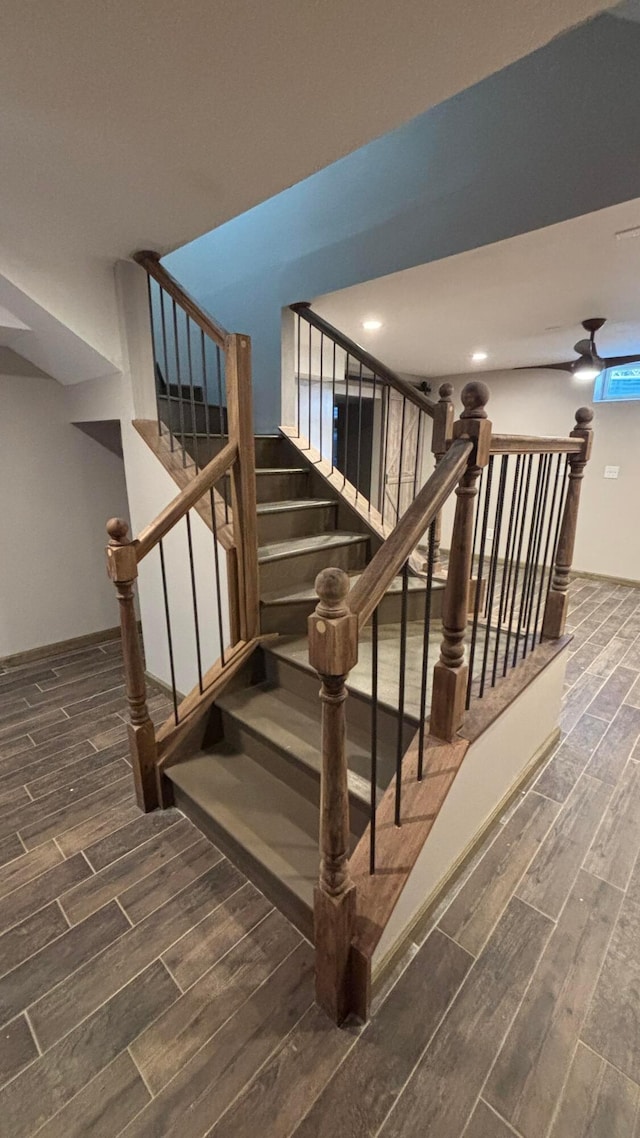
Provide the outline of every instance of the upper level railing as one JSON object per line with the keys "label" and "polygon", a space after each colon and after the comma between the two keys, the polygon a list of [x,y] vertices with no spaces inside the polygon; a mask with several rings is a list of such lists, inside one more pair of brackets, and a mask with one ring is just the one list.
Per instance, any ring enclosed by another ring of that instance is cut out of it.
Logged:
{"label": "upper level railing", "polygon": [[[220,450],[151,523],[130,541],[127,522],[115,518],[108,523],[107,565],[119,599],[126,689],[130,710],[130,745],[138,803],[146,811],[167,803],[170,789],[161,772],[201,712],[213,701],[221,686],[251,652],[259,639],[259,616],[255,460],[252,411],[251,344],[247,336],[226,333],[195,305],[163,268],[155,254],[141,253],[135,258],[149,273],[152,326],[160,308],[160,347],[168,383],[159,398],[177,406],[179,433],[158,413],[158,434],[166,433],[186,465],[188,433],[197,434],[195,419],[187,426],[184,420],[186,406],[205,408],[205,423],[211,409],[207,400],[206,362],[211,344],[224,366],[225,386],[224,403],[215,404],[224,433]],[[134,589],[141,562],[161,606],[164,621],[163,638],[173,703],[173,714],[156,732],[147,708],[144,663],[134,607]],[[196,327],[201,338],[203,367],[197,380],[189,345]],[[175,362],[173,373],[169,362],[167,326],[170,312]],[[176,654],[176,627],[179,621],[180,652]],[[152,277],[160,290],[159,297],[150,290]],[[221,565],[221,553],[226,553],[226,574]],[[191,646],[185,623],[192,623]],[[184,361],[190,365],[185,386]],[[185,576],[190,597],[185,597]],[[158,340],[154,337],[157,364]]]}
{"label": "upper level railing", "polygon": [[[307,302],[290,305],[296,316],[294,355],[296,423],[292,425],[303,448],[315,450],[342,493],[362,509],[383,537],[389,534],[427,479],[433,464],[440,461],[450,440],[453,415],[450,384],[441,385],[438,402],[431,399],[312,310]],[[439,525],[436,521],[435,562],[439,562]]]}
{"label": "upper level railing", "polygon": [[[591,410],[579,409],[571,436],[559,438],[494,435],[486,411],[487,385],[476,381],[463,388],[463,413],[453,428],[453,439],[437,468],[354,585],[342,570],[326,569],[315,582],[320,601],[309,623],[309,659],[322,681],[322,796],[320,881],[316,896],[317,999],[338,1022],[350,1011],[367,1014],[366,976],[374,949],[403,884],[402,874],[389,872],[389,853],[399,841],[407,810],[411,818],[403,860],[409,863],[411,845],[419,849],[469,745],[461,735],[467,710],[508,677],[543,639],[559,639],[563,634],[581,480],[591,447]],[[349,803],[345,744],[347,682],[357,665],[358,688],[371,693],[370,768],[371,794],[369,828],[349,858]],[[440,621],[432,621],[435,520],[452,495],[456,504],[448,535],[447,573]],[[398,573],[402,580],[401,623],[391,639],[383,635],[381,610],[387,590]],[[425,530],[429,535],[424,597],[412,598],[408,569],[411,552]],[[416,826],[416,790],[428,775],[433,786],[428,815]],[[395,774],[382,798],[379,760],[393,746]],[[384,746],[380,741],[382,721],[386,721]],[[396,738],[389,740],[389,713]],[[379,824],[383,843],[382,856],[378,851]]]}

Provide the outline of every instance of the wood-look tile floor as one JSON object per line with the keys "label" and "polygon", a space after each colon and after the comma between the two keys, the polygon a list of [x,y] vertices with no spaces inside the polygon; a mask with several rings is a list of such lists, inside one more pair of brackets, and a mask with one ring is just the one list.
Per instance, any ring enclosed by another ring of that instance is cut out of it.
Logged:
{"label": "wood-look tile floor", "polygon": [[[122,677],[117,644],[112,642],[0,672],[0,1024],[0,1137],[5,1138],[165,1138],[245,1138],[408,1136],[459,1138],[640,1138],[640,590],[578,580],[572,585],[571,621],[575,634],[568,669],[561,744],[533,783],[508,811],[376,1005],[370,1025],[337,1030],[312,1004],[312,949],[254,886],[176,810],[142,816],[134,804],[126,752]],[[168,701],[160,694],[152,698],[153,713],[164,719]]]}

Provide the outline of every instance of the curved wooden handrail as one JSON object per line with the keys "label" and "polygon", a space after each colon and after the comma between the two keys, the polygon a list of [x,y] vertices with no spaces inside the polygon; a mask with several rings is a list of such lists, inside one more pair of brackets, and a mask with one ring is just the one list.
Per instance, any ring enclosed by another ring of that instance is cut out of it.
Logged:
{"label": "curved wooden handrail", "polygon": [[468,458],[473,449],[473,444],[469,439],[461,438],[455,440],[417,496],[401,518],[392,532],[365,569],[349,594],[348,603],[350,611],[358,617],[359,629],[366,624],[400,570],[457,485],[466,467]]}
{"label": "curved wooden handrail", "polygon": [[136,558],[138,563],[160,542],[173,527],[230,468],[238,457],[238,444],[232,440],[211,461],[165,508],[155,519],[142,530],[132,544],[135,548]]}
{"label": "curved wooden handrail", "polygon": [[149,276],[156,280],[166,293],[171,296],[201,330],[215,341],[220,348],[225,348],[228,336],[228,332],[203,310],[199,306],[160,263],[160,255],[154,251],[142,250],[132,254],[134,260],[145,269]]}
{"label": "curved wooden handrail", "polygon": [[423,411],[433,418],[437,404],[415,388],[391,369],[312,310],[309,302],[297,302],[288,307],[333,341],[347,353]]}
{"label": "curved wooden handrail", "polygon": [[492,434],[490,449],[490,454],[527,454],[560,453],[573,454],[580,453],[583,447],[582,439],[567,437],[537,436],[531,436],[507,434]]}

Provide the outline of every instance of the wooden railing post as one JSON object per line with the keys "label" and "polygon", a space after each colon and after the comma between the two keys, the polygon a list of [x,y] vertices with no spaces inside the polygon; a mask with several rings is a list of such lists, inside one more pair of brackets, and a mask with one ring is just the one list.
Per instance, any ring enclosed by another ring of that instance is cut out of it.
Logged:
{"label": "wooden railing post", "polygon": [[439,660],[434,669],[430,724],[430,734],[450,742],[462,724],[469,666],[465,662],[465,637],[469,607],[469,591],[472,568],[474,509],[479,475],[489,458],[492,427],[485,409],[490,391],[482,381],[472,381],[465,386],[461,395],[464,410],[453,428],[453,438],[468,438],[475,444],[466,469],[456,490],[456,507],[443,603],[443,635]]}
{"label": "wooden railing post", "polygon": [[584,407],[577,410],[575,417],[575,426],[569,437],[583,439],[581,453],[568,455],[569,467],[568,486],[549,592],[546,601],[542,632],[543,639],[554,639],[563,635],[567,616],[569,577],[573,559],[582,480],[585,467],[590,457],[593,437],[592,426],[593,410]]}
{"label": "wooden railing post", "polygon": [[316,963],[316,1000],[334,1021],[340,1024],[350,1010],[350,989],[349,958],[355,918],[355,888],[350,878],[349,867],[350,828],[347,771],[345,701],[348,693],[345,684],[348,673],[358,660],[357,617],[348,610],[346,600],[349,590],[349,578],[343,570],[330,568],[322,571],[314,582],[319,600],[314,614],[309,617],[309,660],[321,678],[322,724],[321,759],[320,875],[314,898],[314,916]]}
{"label": "wooden railing post", "polygon": [[106,523],[110,540],[106,550],[108,575],[115,585],[119,606],[126,693],[130,715],[128,727],[129,743],[137,803],[146,813],[158,807],[157,757],[154,725],[148,713],[144,666],[134,604],[134,585],[138,574],[136,549],[127,538],[128,524],[120,519],[115,518]]}
{"label": "wooden railing post", "polygon": [[[453,385],[446,381],[439,388],[439,400],[435,407],[432,434],[432,443],[431,447],[434,458],[434,464],[436,468],[445,454],[449,443],[452,438],[454,415],[452,399]],[[438,574],[442,571],[440,550],[441,542],[442,518],[440,511],[435,519],[434,530],[433,565],[434,573]]]}
{"label": "wooden railing post", "polygon": [[232,334],[227,337],[226,358],[226,381],[229,440],[238,444],[238,456],[231,470],[231,492],[234,534],[237,549],[240,592],[240,630],[242,639],[248,641],[259,634],[259,584],[255,460],[251,370],[251,343],[248,335]]}

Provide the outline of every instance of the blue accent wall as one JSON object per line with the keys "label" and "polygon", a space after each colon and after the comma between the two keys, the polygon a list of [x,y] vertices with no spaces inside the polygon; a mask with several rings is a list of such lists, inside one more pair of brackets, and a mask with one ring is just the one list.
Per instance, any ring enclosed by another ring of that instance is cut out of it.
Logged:
{"label": "blue accent wall", "polygon": [[288,304],[497,241],[640,196],[640,25],[604,15],[578,28],[163,259],[182,284],[229,329],[252,335],[256,431],[272,431],[279,423],[281,308]]}

